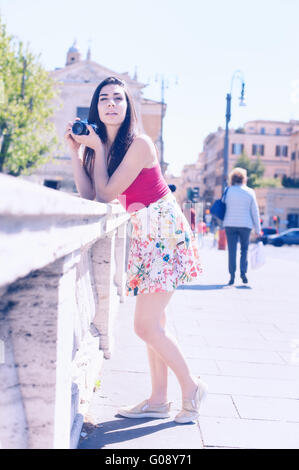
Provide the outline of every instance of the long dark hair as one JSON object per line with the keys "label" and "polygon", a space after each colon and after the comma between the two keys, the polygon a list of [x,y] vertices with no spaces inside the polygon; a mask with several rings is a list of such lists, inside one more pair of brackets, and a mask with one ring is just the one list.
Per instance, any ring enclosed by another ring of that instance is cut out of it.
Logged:
{"label": "long dark hair", "polygon": [[[111,176],[118,167],[137,133],[137,118],[135,108],[131,97],[125,82],[116,77],[112,76],[105,79],[100,83],[94,92],[89,110],[88,121],[91,123],[95,123],[98,127],[98,134],[103,143],[106,143],[108,139],[106,127],[99,117],[98,108],[98,101],[101,90],[104,86],[112,84],[121,86],[123,89],[126,97],[127,105],[127,109],[125,119],[121,125],[109,151],[107,159],[107,169],[109,177]],[[95,155],[94,150],[86,146],[83,153],[83,168],[93,184],[93,178]]]}

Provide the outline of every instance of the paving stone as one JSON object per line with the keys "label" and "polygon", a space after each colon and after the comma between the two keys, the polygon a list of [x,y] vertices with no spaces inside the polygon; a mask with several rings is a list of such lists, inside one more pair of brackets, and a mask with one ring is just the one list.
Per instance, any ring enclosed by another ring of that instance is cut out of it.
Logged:
{"label": "paving stone", "polygon": [[267,379],[260,379],[241,377],[202,375],[203,379],[208,383],[210,393],[215,393],[247,396],[268,397],[290,398],[299,399],[299,380],[282,381]]}
{"label": "paving stone", "polygon": [[241,368],[239,362],[217,360],[216,362],[219,369],[221,375],[233,376],[242,377],[263,378],[279,380],[294,380],[298,379],[299,375],[299,367],[297,366],[278,365],[268,364],[257,364],[243,363]]}
{"label": "paving stone", "polygon": [[125,418],[115,414],[115,408],[108,406],[103,406],[101,410],[101,418],[100,422],[86,423],[83,428],[88,436],[81,440],[78,448],[83,449],[87,448],[90,449],[199,449],[203,447],[199,429],[197,423],[184,425],[180,425],[173,420],[173,417],[164,419],[135,419]]}
{"label": "paving stone", "polygon": [[233,400],[239,413],[241,418],[253,419],[286,421],[299,423],[299,400],[289,399],[282,399],[254,397],[247,397],[233,396]]}
{"label": "paving stone", "polygon": [[191,345],[183,344],[182,349],[185,354],[187,358],[192,357],[202,358],[209,359],[223,359],[237,361],[241,362],[255,363],[259,363],[282,364],[285,362],[282,358],[277,352],[258,350],[259,351],[253,350],[225,348],[209,347],[204,348],[196,345]]}
{"label": "paving stone", "polygon": [[251,449],[299,449],[299,423],[289,423],[272,421],[258,420],[253,420],[222,418],[211,418],[202,416],[199,420],[201,432],[203,437],[203,441],[204,447],[221,447]]}

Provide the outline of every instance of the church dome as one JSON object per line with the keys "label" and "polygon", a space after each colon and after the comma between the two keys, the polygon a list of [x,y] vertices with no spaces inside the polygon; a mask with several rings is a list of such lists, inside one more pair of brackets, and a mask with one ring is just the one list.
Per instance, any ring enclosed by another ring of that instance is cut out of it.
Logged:
{"label": "church dome", "polygon": [[79,52],[78,48],[73,45],[69,48],[68,53],[70,53]]}
{"label": "church dome", "polygon": [[76,45],[76,39],[73,44],[69,49],[67,53],[67,56],[66,65],[69,65],[80,61],[81,57],[79,50]]}

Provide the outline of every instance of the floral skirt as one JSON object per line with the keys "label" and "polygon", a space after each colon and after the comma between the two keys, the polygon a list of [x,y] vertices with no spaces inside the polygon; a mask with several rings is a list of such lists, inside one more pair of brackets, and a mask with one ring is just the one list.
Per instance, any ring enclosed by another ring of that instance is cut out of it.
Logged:
{"label": "floral skirt", "polygon": [[197,280],[202,271],[199,255],[198,241],[194,237],[192,230],[175,197],[172,193],[168,193],[157,201],[141,209],[130,214],[131,218],[132,228],[127,269],[126,290],[126,295],[136,295],[144,293],[166,292],[173,291],[178,285]]}

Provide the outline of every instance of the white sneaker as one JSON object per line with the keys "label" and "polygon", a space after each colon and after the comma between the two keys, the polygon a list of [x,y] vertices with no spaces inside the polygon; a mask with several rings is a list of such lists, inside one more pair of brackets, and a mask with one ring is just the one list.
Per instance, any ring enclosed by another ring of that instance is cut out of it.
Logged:
{"label": "white sneaker", "polygon": [[170,416],[169,412],[170,410],[171,402],[155,405],[150,405],[148,400],[145,400],[139,404],[131,407],[123,407],[118,410],[118,414],[125,417],[132,418],[166,418]]}
{"label": "white sneaker", "polygon": [[186,423],[194,421],[198,418],[199,414],[199,410],[200,406],[206,398],[208,392],[208,388],[206,384],[198,376],[197,380],[198,386],[195,395],[194,399],[190,400],[191,399],[183,399],[182,410],[175,416],[174,421],[180,423]]}

